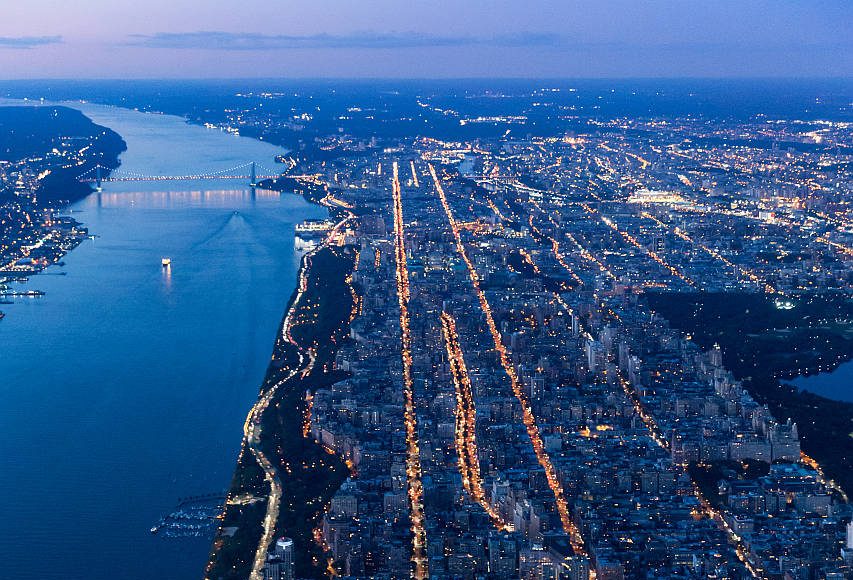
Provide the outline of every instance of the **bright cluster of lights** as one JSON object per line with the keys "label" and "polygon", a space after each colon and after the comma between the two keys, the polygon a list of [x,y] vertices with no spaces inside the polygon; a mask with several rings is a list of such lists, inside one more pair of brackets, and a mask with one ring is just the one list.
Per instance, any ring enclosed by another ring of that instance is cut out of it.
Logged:
{"label": "bright cluster of lights", "polygon": [[524,262],[530,266],[536,274],[541,274],[541,271],[537,264],[533,260],[530,254],[525,249],[521,248],[518,251],[522,258]]}
{"label": "bright cluster of lights", "polygon": [[839,243],[833,241],[824,236],[819,236],[815,239],[831,247],[845,255],[849,256],[853,256],[853,249]]}
{"label": "bright cluster of lights", "polygon": [[[268,174],[258,175],[229,174],[234,171],[250,168],[253,164],[249,162],[231,168],[203,174],[177,175],[148,175],[122,170],[111,169],[105,166],[97,165],[79,176],[78,181],[86,183],[112,182],[161,181],[189,181],[219,179],[237,179],[250,180],[273,179],[280,176],[267,168]],[[104,177],[86,177],[99,170],[104,171]]]}

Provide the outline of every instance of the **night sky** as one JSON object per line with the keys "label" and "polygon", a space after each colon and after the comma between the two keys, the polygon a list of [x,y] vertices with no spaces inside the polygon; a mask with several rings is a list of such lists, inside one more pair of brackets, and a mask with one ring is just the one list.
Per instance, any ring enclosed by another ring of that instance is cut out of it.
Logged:
{"label": "night sky", "polygon": [[30,0],[24,2],[0,0],[0,78],[333,77],[803,77],[853,76],[853,3],[848,0],[703,1],[641,0],[454,0],[316,0],[297,2],[285,0]]}

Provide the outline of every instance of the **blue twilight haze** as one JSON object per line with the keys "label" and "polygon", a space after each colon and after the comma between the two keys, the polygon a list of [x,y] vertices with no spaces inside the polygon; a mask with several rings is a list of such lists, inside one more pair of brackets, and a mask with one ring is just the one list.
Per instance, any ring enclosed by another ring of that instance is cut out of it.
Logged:
{"label": "blue twilight haze", "polygon": [[745,1],[605,0],[600,2],[537,0],[526,2],[474,0],[463,3],[440,0],[401,3],[390,0],[297,2],[170,0],[86,0],[84,4],[33,0],[4,7],[0,21],[0,78],[38,78],[409,77],[445,78],[464,77],[849,77],[853,71],[851,30],[853,7],[846,1]]}

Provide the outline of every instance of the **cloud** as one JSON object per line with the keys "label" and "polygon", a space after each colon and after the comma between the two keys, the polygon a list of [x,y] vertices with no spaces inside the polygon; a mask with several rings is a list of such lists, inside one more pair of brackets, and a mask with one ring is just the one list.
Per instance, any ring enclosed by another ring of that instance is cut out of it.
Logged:
{"label": "cloud", "polygon": [[128,44],[152,48],[230,50],[234,51],[251,50],[316,49],[392,49],[430,47],[497,46],[526,47],[535,46],[552,46],[560,43],[560,37],[548,34],[523,33],[490,37],[446,36],[417,33],[379,33],[369,32],[339,35],[325,34],[303,35],[272,35],[253,33],[238,33],[206,31],[179,33],[158,33],[150,35],[133,35]]}
{"label": "cloud", "polygon": [[[350,50],[354,49],[385,50],[450,47],[535,48],[557,50],[565,52],[604,53],[619,55],[627,53],[642,52],[650,57],[680,53],[705,55],[738,52],[746,53],[763,52],[785,52],[792,48],[792,44],[781,41],[758,41],[750,39],[732,39],[725,41],[692,40],[645,38],[638,41],[581,39],[559,34],[526,32],[489,36],[443,35],[409,32],[367,32],[340,34],[283,35],[256,33],[237,33],[217,31],[197,31],[190,32],[142,34],[130,36],[125,45],[159,49],[185,49],[223,51],[264,51],[314,49]],[[850,40],[839,43],[801,43],[795,47],[797,51],[837,51],[851,47]]]}
{"label": "cloud", "polygon": [[49,36],[27,37],[4,37],[0,36],[0,49],[4,48],[15,49],[31,49],[36,47],[62,43],[63,41],[62,36]]}

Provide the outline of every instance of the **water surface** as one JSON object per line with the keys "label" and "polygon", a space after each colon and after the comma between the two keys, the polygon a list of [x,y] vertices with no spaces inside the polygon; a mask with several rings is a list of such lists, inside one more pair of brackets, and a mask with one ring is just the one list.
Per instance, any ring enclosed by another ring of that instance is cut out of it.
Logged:
{"label": "water surface", "polygon": [[853,361],[849,361],[840,365],[831,372],[820,373],[808,376],[801,376],[789,381],[793,385],[801,390],[808,391],[826,398],[840,401],[853,402]]}
{"label": "water surface", "polygon": [[[283,309],[294,286],[299,257],[293,247],[293,225],[304,219],[325,217],[325,211],[294,195],[250,190],[238,181],[111,183],[72,207],[73,215],[96,235],[65,257],[66,264],[32,278],[28,287],[46,291],[42,299],[23,299],[2,307],[7,316],[0,323],[0,496],[7,536],[0,544],[0,579],[200,579],[209,549],[209,540],[152,537],[148,529],[173,508],[179,496],[224,490],[230,481],[240,441],[242,424],[263,377]],[[120,133],[129,146],[122,158],[124,170],[157,175],[205,173],[254,160],[271,167],[277,147],[186,124],[179,118],[89,105],[79,106],[91,119]],[[161,267],[162,256],[173,260],[169,272]]]}

